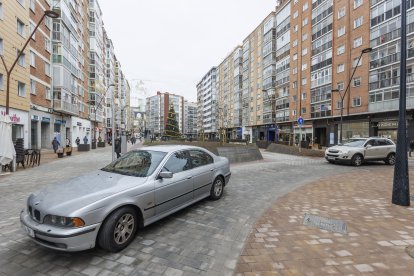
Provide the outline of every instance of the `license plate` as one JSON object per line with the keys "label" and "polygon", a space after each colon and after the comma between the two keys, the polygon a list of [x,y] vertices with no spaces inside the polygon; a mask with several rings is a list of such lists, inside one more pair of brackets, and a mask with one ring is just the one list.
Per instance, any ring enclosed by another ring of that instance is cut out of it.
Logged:
{"label": "license plate", "polygon": [[23,226],[27,233],[30,237],[35,238],[35,234],[34,230],[26,226]]}
{"label": "license plate", "polygon": [[335,157],[331,156],[328,156],[328,160],[335,160]]}

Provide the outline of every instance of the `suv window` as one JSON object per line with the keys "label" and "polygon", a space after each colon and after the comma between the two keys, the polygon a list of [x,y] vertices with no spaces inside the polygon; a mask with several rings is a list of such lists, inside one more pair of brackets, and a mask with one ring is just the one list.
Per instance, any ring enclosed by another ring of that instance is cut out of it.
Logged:
{"label": "suv window", "polygon": [[192,162],[192,167],[194,168],[206,165],[213,163],[213,158],[207,153],[203,151],[199,150],[190,150],[189,152]]}
{"label": "suv window", "polygon": [[191,169],[190,159],[186,151],[179,151],[172,154],[164,166],[164,169],[175,174],[184,171]]}
{"label": "suv window", "polygon": [[365,145],[365,147],[369,145],[370,145],[374,147],[374,146],[378,146],[378,145],[375,139],[372,139],[368,141],[367,142]]}
{"label": "suv window", "polygon": [[387,141],[388,140],[383,139],[379,139],[377,140],[378,146],[386,146],[391,144]]}

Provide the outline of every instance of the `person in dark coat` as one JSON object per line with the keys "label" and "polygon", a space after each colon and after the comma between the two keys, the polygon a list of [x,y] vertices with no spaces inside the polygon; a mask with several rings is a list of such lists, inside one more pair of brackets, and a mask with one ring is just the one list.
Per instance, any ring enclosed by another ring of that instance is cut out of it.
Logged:
{"label": "person in dark coat", "polygon": [[52,144],[55,154],[57,150],[60,145],[60,144],[56,137],[55,136],[52,142]]}
{"label": "person in dark coat", "polygon": [[85,135],[84,139],[83,137],[84,144],[87,144],[88,143],[88,139],[86,135]]}
{"label": "person in dark coat", "polygon": [[80,138],[78,136],[77,139],[75,141],[78,147],[79,147],[80,142]]}
{"label": "person in dark coat", "polygon": [[117,154],[117,158],[118,158],[122,155],[120,154],[121,152],[121,142],[119,138],[118,138],[116,139],[115,140],[115,153]]}
{"label": "person in dark coat", "polygon": [[413,156],[412,155],[413,150],[414,152],[414,139],[412,139],[409,143],[409,149],[410,147],[409,153],[409,157]]}

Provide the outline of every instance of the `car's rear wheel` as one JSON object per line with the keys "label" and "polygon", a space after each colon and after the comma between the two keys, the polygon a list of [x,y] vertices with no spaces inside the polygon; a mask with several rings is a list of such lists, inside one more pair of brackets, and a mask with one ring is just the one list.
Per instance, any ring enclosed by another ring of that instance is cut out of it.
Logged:
{"label": "car's rear wheel", "polygon": [[362,165],[363,161],[363,156],[359,154],[355,154],[352,158],[351,161],[352,165],[357,166],[358,166]]}
{"label": "car's rear wheel", "polygon": [[98,243],[100,247],[108,251],[113,252],[119,252],[130,244],[134,238],[137,230],[138,223],[138,219],[137,215],[135,211],[132,207],[123,207],[110,214],[103,224],[98,237]]}
{"label": "car's rear wheel", "polygon": [[219,176],[214,181],[211,188],[210,195],[210,199],[215,200],[217,200],[221,198],[223,194],[224,190],[224,182],[223,178]]}
{"label": "car's rear wheel", "polygon": [[388,154],[388,155],[385,160],[385,163],[389,165],[395,165],[396,159],[395,153],[392,153]]}

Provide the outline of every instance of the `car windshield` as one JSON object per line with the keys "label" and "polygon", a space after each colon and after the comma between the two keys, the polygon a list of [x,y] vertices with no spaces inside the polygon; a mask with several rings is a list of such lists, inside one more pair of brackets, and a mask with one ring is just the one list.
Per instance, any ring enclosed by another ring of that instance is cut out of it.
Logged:
{"label": "car windshield", "polygon": [[166,152],[153,151],[145,150],[140,150],[138,151],[132,151],[126,154],[113,162],[102,169],[103,171],[121,174],[130,176],[141,177],[147,177],[152,174],[166,154]]}
{"label": "car windshield", "polygon": [[367,140],[365,139],[353,139],[348,142],[344,144],[343,145],[343,146],[354,147],[362,147]]}

